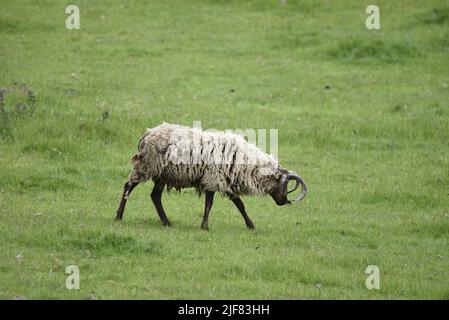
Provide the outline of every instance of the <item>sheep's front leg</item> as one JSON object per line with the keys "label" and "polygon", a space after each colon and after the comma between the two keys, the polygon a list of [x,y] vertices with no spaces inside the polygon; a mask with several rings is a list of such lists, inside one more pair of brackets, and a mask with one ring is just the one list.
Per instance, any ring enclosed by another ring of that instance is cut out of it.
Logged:
{"label": "sheep's front leg", "polygon": [[166,215],[162,205],[161,199],[163,190],[165,186],[165,184],[159,181],[155,181],[154,187],[152,192],[151,193],[151,198],[162,223],[166,226],[171,226],[171,224]]}
{"label": "sheep's front leg", "polygon": [[127,200],[132,191],[139,183],[139,182],[130,183],[129,181],[125,183],[123,192],[121,200],[118,208],[116,214],[116,220],[121,220],[123,216],[124,211]]}
{"label": "sheep's front leg", "polygon": [[201,228],[204,230],[208,230],[208,221],[209,213],[213,204],[213,200],[215,192],[211,191],[206,191],[205,200],[205,207],[203,219],[201,224]]}
{"label": "sheep's front leg", "polygon": [[245,221],[246,225],[249,229],[255,229],[255,227],[248,215],[247,215],[244,204],[240,198],[238,197],[234,197],[236,198],[232,198],[232,200],[235,205],[238,209],[242,215]]}

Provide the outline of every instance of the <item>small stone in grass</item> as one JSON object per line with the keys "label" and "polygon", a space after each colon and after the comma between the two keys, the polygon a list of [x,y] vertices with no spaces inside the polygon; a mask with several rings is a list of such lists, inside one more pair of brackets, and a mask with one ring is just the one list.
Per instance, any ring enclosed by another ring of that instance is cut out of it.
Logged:
{"label": "small stone in grass", "polygon": [[14,297],[13,296],[13,300],[26,300],[26,297],[18,295]]}
{"label": "small stone in grass", "polygon": [[43,214],[40,212],[36,212],[31,215],[35,217],[37,216],[41,216]]}
{"label": "small stone in grass", "polygon": [[20,262],[25,258],[23,256],[19,254],[19,255],[16,256],[16,260]]}
{"label": "small stone in grass", "polygon": [[79,94],[79,91],[75,89],[71,88],[65,90],[65,94],[68,96],[75,96]]}
{"label": "small stone in grass", "polygon": [[315,283],[315,288],[320,289],[322,288],[322,284],[321,283],[317,283],[316,285]]}
{"label": "small stone in grass", "polygon": [[98,300],[98,299],[95,293],[93,292],[88,296],[88,300]]}

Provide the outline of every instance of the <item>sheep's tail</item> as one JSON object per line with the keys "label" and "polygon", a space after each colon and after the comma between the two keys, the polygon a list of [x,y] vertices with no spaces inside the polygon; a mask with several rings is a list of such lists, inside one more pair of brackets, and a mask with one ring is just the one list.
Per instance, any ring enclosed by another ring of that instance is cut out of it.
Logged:
{"label": "sheep's tail", "polygon": [[131,162],[133,166],[135,166],[139,164],[141,160],[141,156],[140,153],[136,153],[131,159]]}
{"label": "sheep's tail", "polygon": [[144,140],[144,139],[146,135],[145,135],[140,138],[142,139],[140,139],[137,147],[138,151],[141,151],[145,145]]}
{"label": "sheep's tail", "polygon": [[135,166],[139,164],[142,158],[142,150],[144,149],[145,145],[144,139],[146,135],[145,135],[140,138],[142,139],[140,139],[137,147],[138,151],[131,159],[131,163]]}

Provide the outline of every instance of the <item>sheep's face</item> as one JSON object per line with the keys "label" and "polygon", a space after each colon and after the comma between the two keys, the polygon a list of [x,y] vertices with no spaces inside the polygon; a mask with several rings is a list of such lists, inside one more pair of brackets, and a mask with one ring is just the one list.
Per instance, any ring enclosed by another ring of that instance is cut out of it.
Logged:
{"label": "sheep's face", "polygon": [[273,177],[274,181],[273,185],[274,185],[269,193],[277,205],[281,206],[286,204],[290,204],[291,203],[287,198],[288,191],[287,187],[288,183],[288,171],[284,169],[280,168],[274,173]]}
{"label": "sheep's face", "polygon": [[[270,194],[273,199],[277,205],[281,206],[283,205],[301,201],[305,197],[307,193],[307,186],[304,180],[297,174],[295,172],[289,171],[279,166],[277,169],[262,168],[262,172],[265,172],[266,175],[262,174],[262,184],[265,188],[266,194]],[[301,184],[301,191],[292,201],[288,200],[287,195],[297,190]],[[289,191],[288,187],[289,181],[295,181],[296,184]]]}
{"label": "sheep's face", "polygon": [[288,176],[289,172],[280,167],[275,169],[267,168],[263,168],[261,172],[262,174],[261,181],[267,193],[271,195],[271,196],[276,203],[279,206],[291,203],[287,198],[287,194]]}

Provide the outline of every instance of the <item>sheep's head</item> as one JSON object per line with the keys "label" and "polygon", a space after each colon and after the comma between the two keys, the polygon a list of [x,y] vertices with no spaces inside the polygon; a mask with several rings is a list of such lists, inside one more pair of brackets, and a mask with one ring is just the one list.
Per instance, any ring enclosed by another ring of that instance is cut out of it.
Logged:
{"label": "sheep's head", "polygon": [[[268,174],[264,175],[263,179],[266,180],[262,183],[264,183],[267,192],[279,206],[292,203],[301,201],[307,193],[307,185],[301,177],[295,173],[287,170],[281,167],[280,167],[275,170],[273,170]],[[300,184],[302,187],[301,193],[293,200],[288,200],[287,195],[295,191],[299,186]],[[291,180],[295,181],[296,185],[290,190],[288,190],[288,184]]]}

